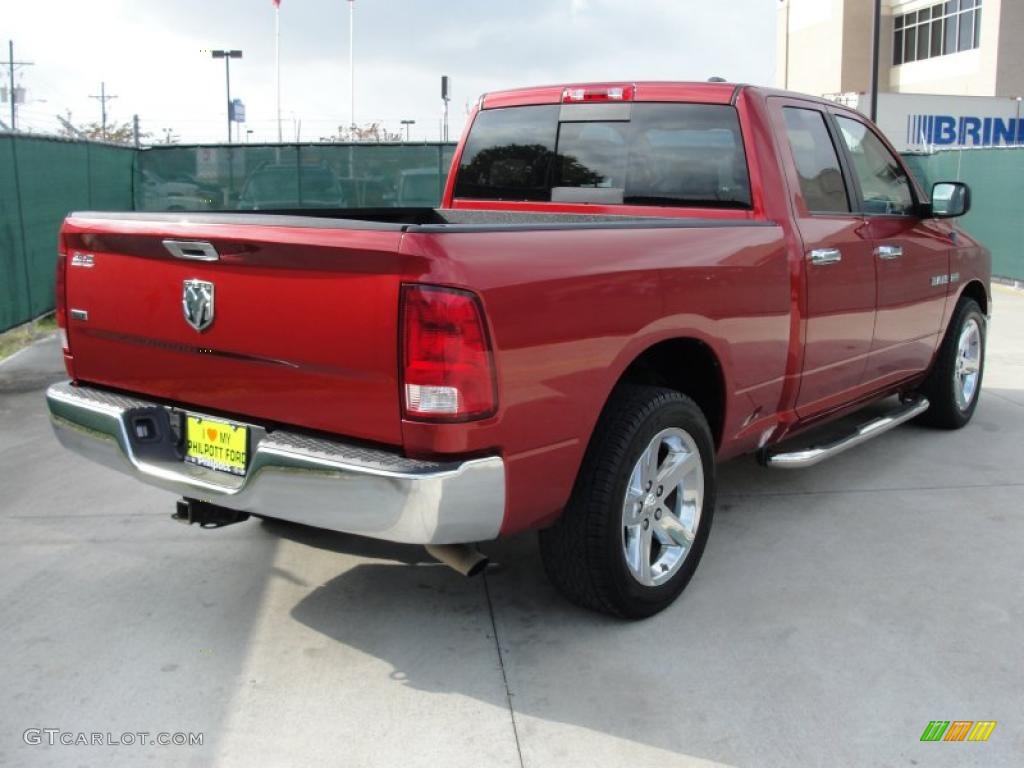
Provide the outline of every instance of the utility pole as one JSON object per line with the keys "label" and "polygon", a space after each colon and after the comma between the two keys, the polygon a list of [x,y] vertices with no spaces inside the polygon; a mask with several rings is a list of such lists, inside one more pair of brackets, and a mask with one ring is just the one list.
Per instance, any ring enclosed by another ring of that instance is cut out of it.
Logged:
{"label": "utility pole", "polygon": [[104,141],[107,139],[107,117],[106,102],[118,97],[115,95],[107,95],[105,89],[105,82],[101,82],[101,91],[100,95],[90,95],[89,98],[100,100],[101,106],[101,135]]}
{"label": "utility pole", "polygon": [[34,62],[18,62],[14,60],[14,47],[13,40],[9,40],[9,54],[8,65],[9,83],[10,115],[11,120],[10,127],[10,132],[16,132],[17,128],[17,116],[16,112],[17,98],[17,93],[15,87],[15,72],[18,67],[32,66]]}
{"label": "utility pole", "polygon": [[412,119],[402,119],[401,123],[405,128],[406,135],[405,139],[407,143],[410,139],[410,127],[416,123],[416,121]]}
{"label": "utility pole", "polygon": [[874,0],[873,37],[872,56],[870,114],[870,118],[873,122],[877,122],[879,79],[880,37],[881,15],[881,0]]}
{"label": "utility pole", "polygon": [[135,149],[140,147],[140,125],[139,118],[138,114],[133,114],[133,135]]}

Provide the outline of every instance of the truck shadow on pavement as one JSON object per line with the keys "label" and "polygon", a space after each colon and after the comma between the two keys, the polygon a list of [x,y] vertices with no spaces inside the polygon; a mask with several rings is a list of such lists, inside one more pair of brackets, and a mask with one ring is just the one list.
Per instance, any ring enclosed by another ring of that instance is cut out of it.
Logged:
{"label": "truck shadow on pavement", "polygon": [[[609,743],[652,746],[651,759],[667,750],[683,755],[722,759],[721,749],[695,734],[689,738],[662,706],[667,696],[675,710],[690,708],[693,724],[705,720],[690,682],[680,680],[683,670],[658,672],[649,662],[654,653],[652,638],[667,636],[690,620],[685,597],[671,610],[647,622],[629,623],[586,610],[566,602],[546,580],[533,533],[483,545],[493,564],[482,578],[466,579],[411,547],[372,543],[286,524],[267,523],[276,534],[323,549],[400,561],[360,563],[308,592],[291,610],[292,618],[335,642],[385,661],[392,671],[384,684],[399,685],[436,695],[441,708],[453,694],[474,699],[488,711],[514,710],[520,729],[527,718],[534,734],[540,729],[555,728],[543,740],[608,738]],[[453,723],[449,738],[464,738],[459,726]],[[696,625],[687,634],[701,634]]]}
{"label": "truck shadow on pavement", "polygon": [[[1019,492],[1022,459],[1005,453],[1020,436],[1020,392],[997,390],[984,399],[974,424],[959,432],[940,432],[910,425],[804,473],[763,471],[750,457],[728,463],[721,472],[722,492],[707,552],[690,586],[673,607],[645,622],[623,622],[569,605],[545,579],[533,534],[489,543],[481,547],[497,564],[481,579],[468,580],[435,562],[419,548],[376,542],[280,523],[264,523],[274,534],[321,549],[392,562],[361,562],[305,593],[291,609],[292,619],[334,641],[386,662],[391,683],[438,695],[439,707],[454,693],[492,707],[513,709],[521,732],[545,742],[596,743],[617,750],[627,743],[683,755],[733,763],[751,760],[761,747],[751,735],[770,727],[776,713],[818,713],[811,718],[823,729],[843,721],[874,722],[880,708],[891,721],[886,738],[915,730],[905,714],[942,691],[930,689],[928,665],[946,657],[961,640],[939,630],[965,620],[958,603],[919,610],[919,593],[933,583],[962,582],[982,590],[983,574],[955,542],[964,498],[977,498],[976,533],[982,561],[998,563],[1007,557],[999,543],[1019,525],[999,511],[997,500]],[[884,690],[885,704],[862,697],[836,700],[834,690],[856,691],[866,678]],[[788,750],[810,754],[821,745],[811,731],[788,735]],[[979,641],[1000,630],[983,611],[967,635]],[[948,530],[951,537],[921,541],[921,530]],[[1003,687],[994,679],[976,680],[1002,700]],[[982,501],[974,489],[988,486],[996,496]],[[890,685],[894,668],[910,683]],[[886,530],[884,541],[870,531]],[[1006,595],[989,595],[1001,605]]]}

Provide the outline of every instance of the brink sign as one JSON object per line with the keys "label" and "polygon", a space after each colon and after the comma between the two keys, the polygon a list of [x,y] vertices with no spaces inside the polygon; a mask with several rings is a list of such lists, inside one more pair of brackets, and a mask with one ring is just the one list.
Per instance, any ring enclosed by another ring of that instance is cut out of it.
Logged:
{"label": "brink sign", "polygon": [[958,146],[979,147],[1024,145],[1024,118],[1011,118],[943,115],[939,114],[911,114],[907,116],[906,137],[908,146]]}

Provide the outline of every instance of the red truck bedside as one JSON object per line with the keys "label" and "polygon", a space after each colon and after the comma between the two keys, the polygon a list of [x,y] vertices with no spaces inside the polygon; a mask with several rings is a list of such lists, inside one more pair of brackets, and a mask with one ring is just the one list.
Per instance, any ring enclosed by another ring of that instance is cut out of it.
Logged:
{"label": "red truck bedside", "polygon": [[[966,425],[979,401],[989,305],[990,254],[951,221],[970,208],[970,191],[950,181],[923,193],[884,137],[861,114],[836,104],[791,93],[720,83],[599,83],[505,91],[483,96],[456,152],[441,208],[154,214],[73,213],[61,230],[57,299],[69,377],[47,393],[55,431],[65,445],[179,495],[178,518],[212,526],[265,516],[394,541],[425,544],[435,556],[470,574],[485,564],[474,543],[537,528],[546,571],[568,598],[595,609],[635,619],[663,610],[684,589],[701,556],[714,512],[717,462],[754,451],[767,467],[806,467],[913,418],[945,429]],[[790,437],[890,397],[890,410],[811,445],[786,445]]]}

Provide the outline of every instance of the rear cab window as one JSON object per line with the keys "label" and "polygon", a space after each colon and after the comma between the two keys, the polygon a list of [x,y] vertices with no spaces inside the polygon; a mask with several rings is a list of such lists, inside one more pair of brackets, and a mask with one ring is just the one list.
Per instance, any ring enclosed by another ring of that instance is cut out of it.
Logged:
{"label": "rear cab window", "polygon": [[747,163],[736,108],[726,105],[633,102],[628,104],[523,106],[481,110],[467,139],[456,177],[454,196],[460,199],[696,207],[751,208],[751,192]]}

